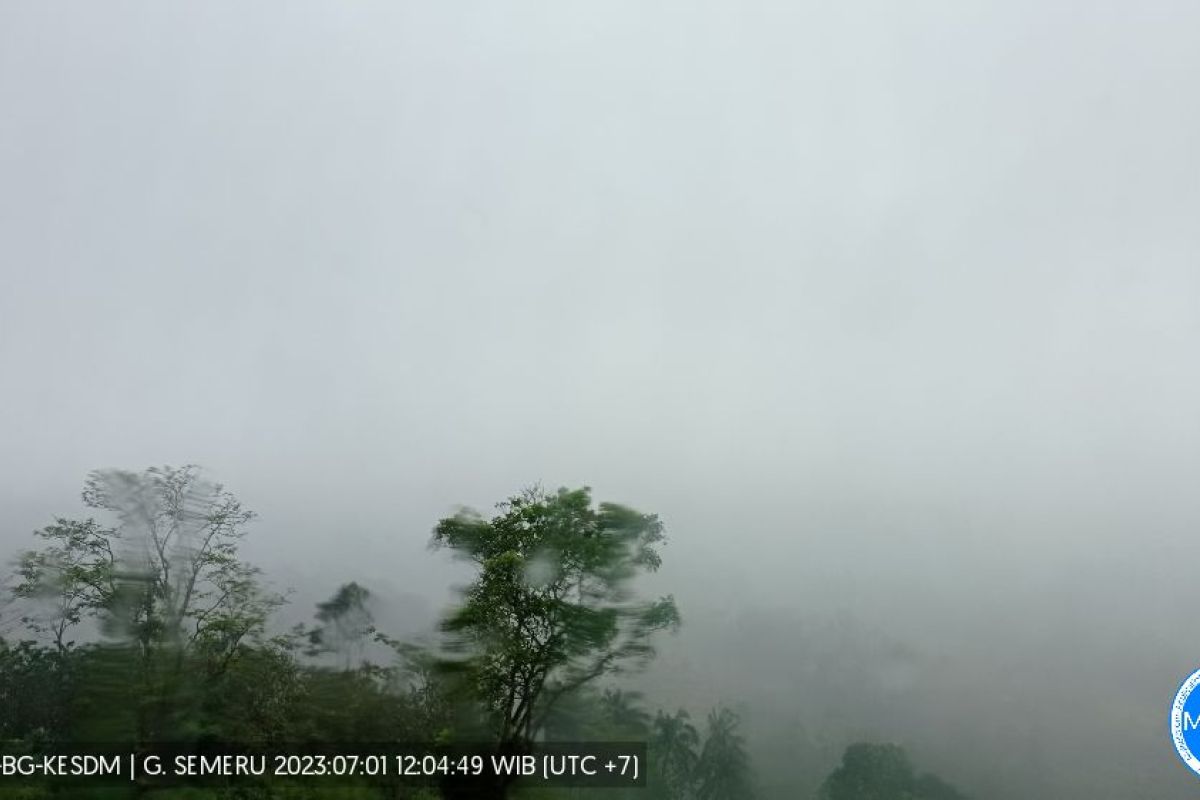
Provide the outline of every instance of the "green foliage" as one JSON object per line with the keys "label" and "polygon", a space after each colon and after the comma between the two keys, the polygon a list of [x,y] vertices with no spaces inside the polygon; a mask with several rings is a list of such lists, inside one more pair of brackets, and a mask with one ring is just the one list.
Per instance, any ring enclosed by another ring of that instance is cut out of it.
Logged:
{"label": "green foliage", "polygon": [[671,716],[659,710],[653,722],[653,733],[650,742],[650,758],[654,769],[649,782],[656,795],[664,800],[682,800],[690,795],[691,788],[696,778],[700,743],[698,731],[691,722],[688,712],[681,709]]}
{"label": "green foliage", "polygon": [[82,495],[90,507],[107,511],[118,521],[117,533],[126,545],[123,567],[126,594],[123,620],[119,615],[109,621],[123,627],[146,649],[166,644],[181,649],[197,648],[215,661],[218,668],[236,653],[240,642],[261,633],[270,614],[283,599],[261,589],[260,570],[240,560],[239,545],[255,515],[221,485],[204,480],[195,466],[152,468],[140,473],[116,470],[92,472]]}
{"label": "green foliage", "polygon": [[967,800],[966,796],[940,778],[935,775],[926,773],[917,778],[914,785],[914,795],[917,800]]}
{"label": "green foliage", "polygon": [[640,704],[643,696],[639,693],[610,688],[605,690],[599,701],[602,720],[613,739],[645,740],[650,726],[650,715]]}
{"label": "green foliage", "polygon": [[204,685],[203,717],[205,730],[214,737],[239,742],[281,743],[311,729],[300,720],[316,714],[318,708],[307,689],[303,665],[297,660],[288,640],[274,640],[255,647],[248,647],[230,663],[229,668],[209,678]]}
{"label": "green foliage", "polygon": [[750,783],[750,766],[743,736],[740,731],[740,717],[729,708],[717,707],[708,714],[705,739],[701,750],[697,772],[698,786],[696,796],[699,800],[748,800],[754,795]]}
{"label": "green foliage", "polygon": [[896,744],[854,743],[846,748],[840,766],[831,773],[822,785],[819,794],[820,800],[966,800],[965,796],[936,776],[928,775],[917,776],[905,751]]}
{"label": "green foliage", "polygon": [[[153,468],[138,473],[118,470],[94,471],[85,482],[82,499],[89,508],[107,514],[114,525],[62,519],[36,533],[44,547],[26,553],[19,559],[13,596],[31,633],[50,638],[63,664],[76,662],[89,676],[74,696],[73,728],[107,736],[123,736],[137,741],[193,736],[203,731],[207,689],[255,642],[261,642],[268,618],[283,599],[261,589],[259,570],[239,559],[238,546],[253,515],[224,487],[204,480],[194,466]],[[96,620],[108,640],[101,647],[97,642],[75,655],[75,631],[85,620]],[[102,708],[120,709],[120,714],[100,714]]]}
{"label": "green foliage", "polygon": [[447,673],[456,677],[458,687],[481,707],[495,741],[522,746],[532,741],[560,700],[599,677],[644,663],[655,654],[649,638],[656,632],[676,627],[680,620],[672,597],[642,603],[633,598],[629,583],[638,573],[656,570],[660,563],[657,547],[665,540],[658,518],[607,502],[593,508],[588,488],[547,493],[534,488],[507,500],[491,520],[467,511],[439,522],[432,541],[476,565],[476,578],[465,590],[463,604],[444,621],[450,656],[442,663]]}
{"label": "green foliage", "polygon": [[117,530],[100,526],[93,518],[81,521],[58,518],[54,524],[35,532],[35,536],[46,543],[42,549],[28,551],[21,556],[17,569],[18,582],[13,590],[14,598],[25,602],[26,612],[22,620],[32,633],[50,636],[60,653],[75,643],[67,638],[72,629],[85,619],[98,617],[107,607],[115,592],[116,557],[114,547],[119,535]]}
{"label": "green foliage", "polygon": [[33,640],[11,644],[0,639],[0,740],[53,741],[61,739],[65,735],[70,719],[70,701],[76,684],[78,651],[57,651],[39,647]]}
{"label": "green foliage", "polygon": [[[548,738],[561,741],[646,741],[648,746],[648,764],[647,787],[632,796],[658,800],[753,798],[750,761],[740,730],[740,719],[733,711],[722,707],[714,708],[708,716],[706,734],[702,739],[688,712],[682,708],[670,715],[660,709],[653,717],[645,710],[640,693],[610,687],[601,692],[585,689],[573,693],[556,706],[547,730]],[[621,798],[614,790],[597,790],[596,797]],[[590,798],[594,795],[584,789],[570,797]],[[543,797],[542,793],[531,793],[531,797]]]}
{"label": "green foliage", "polygon": [[168,648],[205,653],[217,669],[236,653],[241,642],[262,632],[269,616],[283,599],[261,589],[259,570],[239,559],[238,545],[254,515],[220,485],[203,480],[196,467],[152,468],[139,473],[116,470],[91,472],[84,485],[83,500],[89,508],[109,514],[116,526],[106,527],[91,519],[76,521],[62,518],[35,534],[45,545],[24,554],[18,564],[14,598],[24,610],[23,620],[34,634],[49,635],[60,652],[73,645],[72,631],[88,618],[101,620],[105,632],[118,639],[136,642],[147,660],[153,650]]}

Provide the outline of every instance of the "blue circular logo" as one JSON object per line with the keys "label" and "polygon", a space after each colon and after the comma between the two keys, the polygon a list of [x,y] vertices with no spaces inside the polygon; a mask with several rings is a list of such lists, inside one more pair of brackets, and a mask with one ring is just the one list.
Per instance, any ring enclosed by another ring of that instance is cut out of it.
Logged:
{"label": "blue circular logo", "polygon": [[1200,684],[1200,669],[1190,675],[1179,688],[1172,705],[1170,717],[1170,731],[1173,743],[1180,757],[1191,770],[1200,775],[1200,691],[1196,691]]}

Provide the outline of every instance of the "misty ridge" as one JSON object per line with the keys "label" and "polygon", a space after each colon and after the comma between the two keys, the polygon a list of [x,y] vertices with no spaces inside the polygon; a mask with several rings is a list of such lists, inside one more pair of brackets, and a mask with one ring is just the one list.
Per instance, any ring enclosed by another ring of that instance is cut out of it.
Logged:
{"label": "misty ridge", "polygon": [[1200,67],[1196,4],[894,3],[641,3],[77,4],[0,3],[0,733],[6,753],[53,751],[74,742],[414,742],[516,755],[548,740],[644,742],[651,767],[645,789],[432,783],[266,781],[235,786],[71,785],[32,779],[0,786],[0,796],[333,797],[587,797],[1048,800],[1185,800],[1199,784],[1174,748],[1167,721],[1174,693],[1200,663],[1190,624],[1200,476],[1200,106],[1186,101]]}

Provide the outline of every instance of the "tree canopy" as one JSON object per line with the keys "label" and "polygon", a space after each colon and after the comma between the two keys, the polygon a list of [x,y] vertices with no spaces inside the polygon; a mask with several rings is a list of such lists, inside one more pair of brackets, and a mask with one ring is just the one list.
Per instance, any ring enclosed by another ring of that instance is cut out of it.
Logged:
{"label": "tree canopy", "polygon": [[904,749],[896,744],[860,743],[848,745],[843,755],[841,763],[826,779],[820,789],[819,800],[966,800],[965,796],[936,776],[929,774],[917,775]]}
{"label": "tree canopy", "polygon": [[462,604],[446,618],[447,655],[443,665],[481,710],[498,742],[520,748],[528,745],[544,725],[551,710],[566,695],[603,676],[644,664],[653,656],[652,634],[678,627],[680,619],[672,596],[646,601],[637,599],[630,584],[638,574],[656,570],[661,562],[658,549],[665,539],[659,518],[612,503],[593,505],[589,488],[551,492],[531,488],[498,505],[498,513],[489,519],[468,510],[438,522],[432,541],[475,565],[475,578],[464,590]]}

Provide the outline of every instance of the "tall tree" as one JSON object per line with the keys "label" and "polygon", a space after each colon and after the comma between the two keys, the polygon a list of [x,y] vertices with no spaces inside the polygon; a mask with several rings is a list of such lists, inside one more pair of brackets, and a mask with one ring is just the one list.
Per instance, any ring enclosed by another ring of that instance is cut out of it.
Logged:
{"label": "tall tree", "polygon": [[132,613],[133,631],[144,649],[161,642],[181,649],[200,648],[220,659],[228,658],[245,638],[261,631],[270,612],[281,602],[281,597],[262,591],[259,570],[240,559],[238,547],[255,515],[220,484],[204,480],[196,466],[151,468],[140,473],[118,470],[93,471],[85,485],[83,499],[90,507],[107,511],[115,518],[123,549],[125,587],[129,592],[125,609]]}
{"label": "tall tree", "polygon": [[605,690],[600,699],[600,707],[603,720],[610,735],[616,737],[639,739],[645,738],[650,726],[650,715],[641,705],[641,693],[612,688]]}
{"label": "tall tree", "polygon": [[361,660],[368,638],[374,631],[374,618],[370,608],[371,592],[354,581],[340,587],[330,599],[317,605],[316,619],[322,624],[308,633],[309,639],[315,653],[328,652],[338,653],[343,657],[343,670],[349,670],[356,659]]}
{"label": "tall tree", "polygon": [[660,710],[654,719],[650,746],[654,771],[653,782],[664,800],[683,800],[690,795],[699,759],[699,735],[686,710],[681,709],[671,716]]}
{"label": "tall tree", "polygon": [[700,755],[697,773],[697,796],[699,800],[746,800],[753,796],[750,780],[750,765],[743,738],[740,732],[740,717],[729,708],[719,707],[710,711],[707,720],[707,729]]}
{"label": "tall tree", "polygon": [[491,737],[504,748],[528,749],[550,712],[563,697],[602,676],[643,664],[653,656],[652,634],[679,625],[679,616],[672,597],[640,602],[631,592],[631,581],[640,573],[655,571],[661,563],[658,548],[665,540],[659,519],[610,502],[593,506],[589,488],[548,492],[532,488],[501,503],[491,520],[469,510],[439,521],[433,536],[434,545],[448,548],[475,566],[475,579],[464,589],[463,602],[444,622],[448,655],[443,663],[484,712]]}
{"label": "tall tree", "polygon": [[[105,470],[88,475],[82,497],[88,508],[109,515],[111,525],[63,519],[37,533],[47,546],[24,554],[18,566],[17,600],[35,606],[28,617],[31,628],[50,635],[60,653],[71,645],[72,630],[88,618],[97,617],[116,650],[90,662],[107,676],[88,686],[93,695],[107,691],[110,699],[132,692],[138,703],[137,736],[162,736],[179,729],[165,720],[179,717],[180,702],[201,703],[199,692],[181,690],[198,676],[220,675],[250,640],[262,635],[268,615],[283,599],[262,589],[258,570],[240,559],[238,548],[253,514],[220,485],[205,480],[195,466],[153,468],[140,472]],[[136,690],[124,685],[131,676],[140,682]],[[111,703],[128,708],[127,699]]]}

